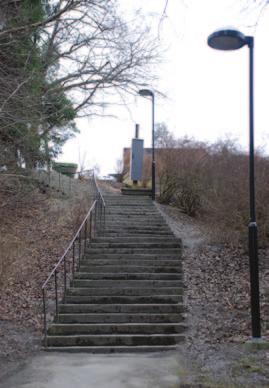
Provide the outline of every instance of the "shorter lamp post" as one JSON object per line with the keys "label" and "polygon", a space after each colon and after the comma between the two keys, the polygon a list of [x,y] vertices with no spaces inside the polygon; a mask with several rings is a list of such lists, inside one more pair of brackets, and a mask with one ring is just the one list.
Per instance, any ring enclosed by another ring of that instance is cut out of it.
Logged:
{"label": "shorter lamp post", "polygon": [[257,229],[255,203],[255,170],[254,147],[254,80],[253,73],[254,63],[253,59],[254,53],[254,38],[251,36],[246,36],[237,30],[229,29],[225,30],[220,30],[213,33],[208,37],[208,45],[214,49],[223,50],[236,50],[241,48],[244,46],[248,46],[249,50],[249,193],[250,221],[248,227],[249,253],[250,273],[251,310],[252,326],[252,337],[257,339],[261,338],[260,308],[259,289],[259,275],[258,252],[258,246]]}
{"label": "shorter lamp post", "polygon": [[156,190],[155,176],[156,176],[155,156],[155,98],[154,93],[150,90],[146,89],[143,89],[139,90],[139,95],[145,97],[150,97],[152,101],[152,200],[155,200]]}

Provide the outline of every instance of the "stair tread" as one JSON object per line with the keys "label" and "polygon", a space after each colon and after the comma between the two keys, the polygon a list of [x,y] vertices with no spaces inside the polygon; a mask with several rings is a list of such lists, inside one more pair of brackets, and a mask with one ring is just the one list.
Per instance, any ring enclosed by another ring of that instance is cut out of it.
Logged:
{"label": "stair tread", "polygon": [[123,334],[121,333],[117,334],[111,333],[113,334],[81,334],[57,335],[53,335],[49,334],[48,337],[59,338],[63,339],[66,338],[81,338],[81,337],[85,338],[89,338],[94,337],[94,338],[98,337],[105,338],[111,338],[120,337],[124,338],[135,337],[152,338],[167,337],[182,337],[182,334],[178,333],[171,333],[165,334],[167,333],[147,334],[132,334],[134,333],[128,334]]}
{"label": "stair tread", "polygon": [[115,346],[62,346],[64,347],[58,346],[51,346],[43,349],[49,351],[75,352],[104,353],[122,353],[120,352],[128,353],[132,353],[134,349],[136,353],[139,352],[143,353],[147,352],[148,353],[152,352],[175,351],[178,349],[178,345],[169,345],[165,346],[155,345],[135,345],[131,346],[129,345],[123,346],[119,346],[113,345]]}
{"label": "stair tread", "polygon": [[173,313],[165,313],[157,312],[159,313],[145,312],[141,312],[143,313],[137,312],[112,312],[114,313],[108,312],[104,312],[106,313],[100,312],[95,313],[91,312],[92,313],[84,312],[79,312],[69,313],[61,312],[60,311],[59,316],[64,315],[69,316],[73,315],[90,316],[102,315],[103,316],[110,315],[108,316],[117,315],[128,315],[137,316],[144,315],[151,316],[155,316],[159,315],[164,316],[178,315],[183,314],[179,312]]}
{"label": "stair tread", "polygon": [[104,195],[106,206],[106,227],[102,235],[95,235],[89,246],[88,245],[65,295],[64,302],[59,303],[59,320],[48,325],[47,339],[48,343],[46,350],[55,351],[101,353],[121,353],[175,351],[178,347],[178,342],[184,339],[183,333],[185,329],[183,295],[184,285],[183,281],[181,252],[182,242],[180,238],[176,237],[151,199],[147,197],[122,196],[118,195]]}
{"label": "stair tread", "polygon": [[100,324],[98,323],[53,323],[50,325],[57,326],[62,327],[62,326],[66,327],[71,325],[78,326],[86,326],[84,327],[93,326],[100,326],[98,325],[105,326],[117,326],[121,327],[136,326],[159,326],[163,327],[172,326],[185,326],[185,324],[181,322],[169,323],[158,322],[154,323],[147,322],[137,323],[132,322],[126,323],[109,323],[105,322]]}
{"label": "stair tread", "polygon": [[[153,303],[148,303],[145,305],[152,306],[172,306],[183,306],[183,304],[175,304]],[[112,305],[115,306],[144,306],[145,304],[138,303],[132,304],[122,304],[116,303]],[[77,304],[65,303],[61,303],[63,304],[59,304],[59,306],[77,306]],[[97,303],[90,305],[92,306],[110,306],[110,304],[95,304]],[[85,303],[86,304],[81,304],[81,306],[89,306],[89,304]]]}

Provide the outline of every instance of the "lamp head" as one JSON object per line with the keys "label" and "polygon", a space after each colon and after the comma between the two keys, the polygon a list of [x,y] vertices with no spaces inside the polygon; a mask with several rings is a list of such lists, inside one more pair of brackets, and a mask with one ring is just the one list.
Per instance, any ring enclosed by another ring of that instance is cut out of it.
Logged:
{"label": "lamp head", "polygon": [[230,50],[235,50],[239,49],[245,45],[249,45],[249,37],[246,37],[244,34],[237,30],[233,29],[224,29],[222,30],[218,30],[211,34],[208,38],[208,45],[212,48],[225,51]]}
{"label": "lamp head", "polygon": [[140,96],[147,97],[153,97],[153,95],[154,95],[152,91],[148,89],[140,89],[142,90],[138,90],[140,91],[138,92]]}

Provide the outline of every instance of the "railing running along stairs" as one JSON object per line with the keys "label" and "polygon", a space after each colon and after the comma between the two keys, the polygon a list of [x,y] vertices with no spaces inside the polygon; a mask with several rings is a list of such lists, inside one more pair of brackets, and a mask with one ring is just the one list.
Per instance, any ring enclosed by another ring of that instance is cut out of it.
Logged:
{"label": "railing running along stairs", "polygon": [[89,189],[94,190],[94,200],[88,212],[76,233],[66,249],[64,253],[55,266],[42,286],[43,312],[44,338],[44,346],[47,347],[48,310],[50,304],[49,301],[54,300],[55,323],[59,321],[59,301],[64,302],[67,288],[74,277],[74,272],[80,267],[80,261],[84,254],[86,248],[97,235],[105,231],[105,221],[106,205],[102,194],[98,186],[94,172],[89,180]]}

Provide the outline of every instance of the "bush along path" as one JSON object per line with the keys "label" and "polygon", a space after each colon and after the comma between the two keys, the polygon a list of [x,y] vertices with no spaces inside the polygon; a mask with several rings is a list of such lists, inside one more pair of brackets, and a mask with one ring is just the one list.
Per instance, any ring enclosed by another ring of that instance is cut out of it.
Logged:
{"label": "bush along path", "polygon": [[86,351],[96,353],[125,352],[147,352],[176,349],[178,343],[184,340],[184,318],[181,249],[181,240],[175,237],[161,214],[149,198],[117,195],[106,195],[106,228],[88,246],[63,300],[59,307],[58,319],[48,327],[47,350],[78,351]]}

